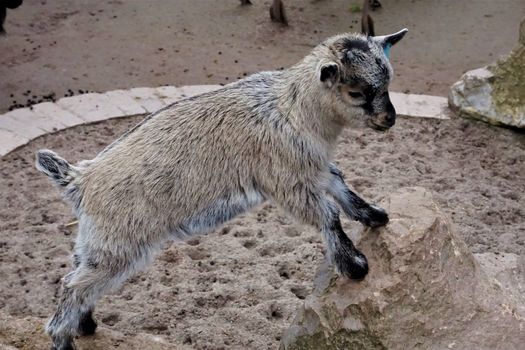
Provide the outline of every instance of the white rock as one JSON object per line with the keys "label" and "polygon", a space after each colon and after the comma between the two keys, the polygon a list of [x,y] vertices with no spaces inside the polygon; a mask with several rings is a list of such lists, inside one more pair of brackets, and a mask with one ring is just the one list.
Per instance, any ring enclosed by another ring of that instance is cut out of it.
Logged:
{"label": "white rock", "polygon": [[452,86],[449,96],[449,105],[462,116],[481,120],[496,125],[505,125],[525,129],[525,18],[521,24],[520,42],[510,55],[490,66],[469,71],[462,76],[460,80]]}

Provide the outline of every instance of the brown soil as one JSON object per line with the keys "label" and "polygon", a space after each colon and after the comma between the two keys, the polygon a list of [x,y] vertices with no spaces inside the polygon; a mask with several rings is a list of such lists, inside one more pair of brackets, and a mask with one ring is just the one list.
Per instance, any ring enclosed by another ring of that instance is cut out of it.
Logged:
{"label": "brown soil", "polygon": [[[300,226],[268,203],[255,211],[236,219],[216,232],[189,242],[170,245],[147,271],[129,281],[117,293],[105,297],[97,309],[96,316],[103,327],[135,334],[139,332],[159,335],[172,343],[186,343],[197,349],[277,349],[281,332],[290,324],[294,311],[311,289],[313,274],[322,256],[321,236],[311,228]],[[457,119],[447,121],[412,119],[401,119],[389,133],[379,133],[366,129],[345,131],[336,159],[351,185],[366,198],[375,202],[398,187],[419,185],[430,189],[456,225],[459,233],[474,252],[509,252],[525,255],[525,200],[523,196],[525,189],[525,137],[513,131],[489,126],[480,122]],[[52,149],[72,161],[90,158],[141,118],[135,117],[74,128],[38,139],[0,160],[0,255],[0,311],[19,317],[28,316],[47,317],[53,312],[59,290],[59,280],[69,269],[69,258],[75,230],[64,226],[75,219],[48,179],[33,169],[34,151],[44,147]],[[344,221],[349,233],[358,224]]]}
{"label": "brown soil", "polygon": [[[118,1],[33,0],[8,13],[5,27],[9,35],[0,38],[0,113],[15,105],[25,105],[42,100],[45,96],[59,98],[65,94],[146,86],[228,83],[252,72],[289,66],[297,61],[312,47],[328,36],[345,31],[358,31],[360,14],[351,11],[363,0],[284,0],[291,27],[284,29],[270,22],[268,10],[271,1],[253,0],[253,5],[241,7],[239,0]],[[392,90],[447,96],[449,87],[464,71],[488,64],[507,52],[517,43],[519,21],[525,14],[525,0],[488,1],[484,0],[445,1],[423,0],[384,0],[383,9],[373,14],[378,35],[408,27],[411,31],[392,53],[396,74]]]}

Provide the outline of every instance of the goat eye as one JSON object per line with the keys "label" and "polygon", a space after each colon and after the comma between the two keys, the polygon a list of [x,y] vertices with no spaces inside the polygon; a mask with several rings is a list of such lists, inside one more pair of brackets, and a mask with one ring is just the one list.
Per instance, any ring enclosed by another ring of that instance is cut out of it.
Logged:
{"label": "goat eye", "polygon": [[363,93],[360,92],[350,91],[348,92],[351,97],[356,99],[360,98],[364,98],[364,97]]}

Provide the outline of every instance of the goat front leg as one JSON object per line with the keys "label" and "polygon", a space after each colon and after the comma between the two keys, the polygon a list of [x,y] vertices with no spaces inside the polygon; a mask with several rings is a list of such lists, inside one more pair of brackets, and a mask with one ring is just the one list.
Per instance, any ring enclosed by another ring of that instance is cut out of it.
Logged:
{"label": "goat front leg", "polygon": [[389,217],[385,210],[377,206],[368,203],[348,188],[348,187],[344,180],[342,173],[334,164],[330,164],[331,180],[327,189],[327,191],[338,203],[349,218],[360,222],[364,225],[372,228],[386,225],[389,221]]}
{"label": "goat front leg", "polygon": [[329,260],[334,264],[339,274],[352,279],[360,280],[364,278],[368,272],[368,263],[365,255],[358,250],[350,239],[343,230],[339,218],[339,212],[335,203],[328,200],[322,188],[316,188],[315,185],[310,186],[298,182],[293,187],[283,191],[278,189],[271,195],[278,204],[293,215],[298,221],[315,226],[322,232]]}

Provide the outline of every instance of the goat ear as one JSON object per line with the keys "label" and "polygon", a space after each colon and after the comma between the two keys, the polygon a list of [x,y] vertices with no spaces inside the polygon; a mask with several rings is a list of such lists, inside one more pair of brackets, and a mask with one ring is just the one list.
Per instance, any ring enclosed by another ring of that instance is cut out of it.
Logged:
{"label": "goat ear", "polygon": [[337,81],[339,76],[339,69],[338,65],[334,62],[332,62],[321,65],[319,72],[319,78],[321,82],[325,83],[328,87],[332,87]]}
{"label": "goat ear", "polygon": [[390,48],[402,39],[408,31],[409,30],[405,28],[393,34],[383,36],[379,36],[373,37],[374,42],[375,41],[382,46],[384,51],[387,58],[390,58]]}

